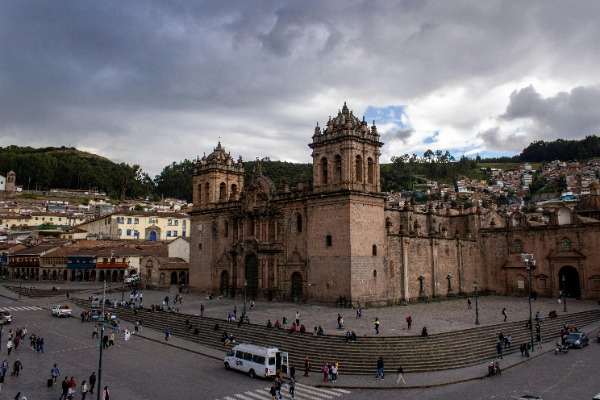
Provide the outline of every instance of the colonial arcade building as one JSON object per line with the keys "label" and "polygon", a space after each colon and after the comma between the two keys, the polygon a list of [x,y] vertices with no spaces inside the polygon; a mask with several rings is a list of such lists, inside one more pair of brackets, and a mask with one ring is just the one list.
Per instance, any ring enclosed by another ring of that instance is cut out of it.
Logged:
{"label": "colonial arcade building", "polygon": [[219,142],[211,154],[197,160],[193,178],[193,210],[190,214],[191,224],[189,281],[191,289],[216,295],[235,296],[245,293],[250,298],[305,302],[333,305],[343,300],[349,305],[393,304],[425,298],[437,298],[473,293],[476,286],[502,294],[526,295],[527,286],[523,284],[528,265],[521,258],[521,253],[531,253],[537,261],[532,273],[532,288],[541,295],[556,296],[563,287],[574,297],[600,298],[600,265],[594,256],[600,236],[600,222],[590,212],[584,217],[564,207],[552,211],[547,224],[528,222],[523,214],[501,215],[495,210],[478,207],[457,210],[440,203],[423,206],[409,203],[391,203],[381,191],[379,155],[382,144],[376,125],[356,118],[345,104],[334,119],[330,117],[324,129],[316,125],[312,138],[313,186],[277,187],[261,172],[260,164],[245,181],[243,159],[234,160]]}

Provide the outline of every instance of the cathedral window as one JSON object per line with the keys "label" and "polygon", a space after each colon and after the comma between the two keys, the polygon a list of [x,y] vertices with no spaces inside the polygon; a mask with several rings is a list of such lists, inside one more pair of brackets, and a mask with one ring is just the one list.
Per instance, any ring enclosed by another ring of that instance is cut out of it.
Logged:
{"label": "cathedral window", "polygon": [[232,184],[231,187],[230,199],[233,200],[237,200],[237,186],[236,184]]}
{"label": "cathedral window", "polygon": [[363,170],[362,159],[360,155],[359,154],[356,158],[355,164],[356,180],[358,182],[362,182],[363,180]]}
{"label": "cathedral window", "polygon": [[522,241],[517,239],[517,240],[514,241],[514,245],[513,252],[517,254],[523,253],[523,243]]}
{"label": "cathedral window", "polygon": [[219,189],[219,200],[222,201],[226,201],[227,197],[226,196],[226,185],[225,183],[221,183]]}
{"label": "cathedral window", "polygon": [[562,251],[571,251],[571,240],[567,238],[563,238],[561,242],[561,247]]}
{"label": "cathedral window", "polygon": [[331,235],[327,235],[326,238],[326,245],[327,247],[331,247],[332,245],[332,237]]}
{"label": "cathedral window", "polygon": [[225,221],[224,224],[224,237],[228,237],[229,230],[229,226],[228,221]]}
{"label": "cathedral window", "polygon": [[328,182],[328,162],[326,158],[322,158],[321,161],[321,172],[322,184],[327,184]]}
{"label": "cathedral window", "polygon": [[301,233],[302,231],[302,215],[299,213],[297,213],[296,218],[296,223],[297,233]]}
{"label": "cathedral window", "polygon": [[337,182],[341,182],[342,180],[342,159],[340,155],[336,155],[335,158],[335,170],[336,174],[335,178]]}
{"label": "cathedral window", "polygon": [[374,244],[372,247],[372,254],[373,256],[377,256],[377,245]]}
{"label": "cathedral window", "polygon": [[368,158],[368,164],[367,179],[369,184],[373,184],[374,182],[374,163],[372,158]]}
{"label": "cathedral window", "polygon": [[210,186],[208,182],[206,182],[205,185],[205,197],[204,199],[205,203],[208,203],[210,198]]}

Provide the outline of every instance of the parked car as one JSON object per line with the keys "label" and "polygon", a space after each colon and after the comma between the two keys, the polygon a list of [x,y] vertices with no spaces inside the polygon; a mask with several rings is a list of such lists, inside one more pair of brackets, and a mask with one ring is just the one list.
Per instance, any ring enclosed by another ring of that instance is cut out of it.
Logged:
{"label": "parked car", "polygon": [[52,314],[53,316],[62,317],[68,317],[72,315],[72,311],[69,305],[58,305],[52,309]]}
{"label": "parked car", "polygon": [[140,278],[139,274],[134,274],[128,277],[123,281],[125,282],[123,283],[130,284],[134,283],[139,282]]}
{"label": "parked car", "polygon": [[583,332],[575,332],[573,333],[569,333],[566,337],[566,342],[570,347],[574,347],[581,348],[589,344],[589,339],[587,335]]}
{"label": "parked car", "polygon": [[12,322],[12,316],[10,312],[8,311],[2,311],[1,315],[2,314],[3,315],[6,322],[4,323],[8,323]]}
{"label": "parked car", "polygon": [[10,324],[11,320],[7,319],[7,317],[2,313],[0,313],[0,325]]}

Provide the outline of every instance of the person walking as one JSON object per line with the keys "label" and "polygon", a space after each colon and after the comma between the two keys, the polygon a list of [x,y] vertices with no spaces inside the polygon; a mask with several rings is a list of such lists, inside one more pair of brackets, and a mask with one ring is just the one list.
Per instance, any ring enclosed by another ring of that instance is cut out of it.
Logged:
{"label": "person walking", "polygon": [[304,370],[305,368],[304,375],[305,376],[307,376],[308,378],[310,371],[311,367],[311,363],[310,362],[309,357],[306,357],[305,359]]}
{"label": "person walking", "polygon": [[472,302],[471,298],[468,298],[467,302],[468,304],[468,309],[472,309]]}
{"label": "person walking", "polygon": [[168,326],[167,326],[164,331],[165,335],[165,340],[168,341],[170,335],[170,331]]}
{"label": "person walking", "polygon": [[18,359],[14,362],[13,367],[14,376],[19,378],[19,373],[23,368],[23,366],[20,360]]}
{"label": "person walking", "polygon": [[504,318],[504,322],[507,322],[507,312],[506,308],[503,308],[502,310],[502,314]]}
{"label": "person walking", "polygon": [[412,322],[413,322],[412,318],[410,315],[406,318],[407,326],[407,330],[410,331],[412,326]]}
{"label": "person walking", "polygon": [[105,332],[102,339],[102,345],[103,349],[104,349],[108,348],[109,342],[109,337],[107,332]]}
{"label": "person walking", "polygon": [[84,380],[81,385],[82,400],[85,400],[89,389],[85,380]]}
{"label": "person walking", "polygon": [[295,320],[297,326],[300,326],[300,315],[298,311],[296,311]]}
{"label": "person walking", "polygon": [[275,382],[273,382],[271,388],[269,389],[269,393],[271,396],[272,400],[275,400],[277,395],[277,391],[276,389]]}
{"label": "person walking", "polygon": [[291,396],[292,399],[294,399],[295,385],[295,380],[292,376],[290,379],[289,386],[289,392]]}
{"label": "person walking", "polygon": [[536,334],[536,343],[537,343],[539,348],[542,348],[541,337],[541,333],[539,332],[537,333]]}
{"label": "person walking", "polygon": [[376,379],[380,377],[382,381],[384,378],[384,362],[383,357],[380,356],[377,361],[377,375],[375,376],[375,380]]}
{"label": "person walking", "polygon": [[296,371],[295,366],[292,362],[292,364],[290,364],[290,378],[295,379],[295,375]]}
{"label": "person walking", "polygon": [[401,380],[404,384],[406,384],[406,383],[403,377],[403,369],[401,365],[399,365],[397,372],[397,384],[399,384]]}
{"label": "person walking", "polygon": [[6,359],[2,362],[1,368],[3,377],[4,376],[6,376],[7,371],[9,367],[9,365]]}
{"label": "person walking", "polygon": [[503,357],[502,351],[503,347],[503,342],[498,342],[496,347],[497,349],[497,357],[500,359],[504,358]]}
{"label": "person walking", "polygon": [[113,330],[109,335],[109,347],[114,347],[115,345],[115,335]]}
{"label": "person walking", "polygon": [[92,394],[94,393],[94,390],[96,382],[96,373],[94,370],[90,376],[88,380],[90,385],[89,393]]}
{"label": "person walking", "polygon": [[98,338],[98,326],[96,323],[93,328],[92,337],[93,339],[94,337]]}
{"label": "person walking", "polygon": [[331,380],[333,383],[337,382],[337,368],[335,364],[336,363],[332,363],[330,367],[330,370]]}
{"label": "person walking", "polygon": [[59,400],[62,400],[63,397],[63,395],[65,400],[67,399],[68,391],[68,390],[70,387],[69,381],[67,376],[66,375],[63,381],[62,380],[61,386],[62,392],[60,398],[59,396]]}
{"label": "person walking", "polygon": [[204,304],[201,304],[200,311],[200,315],[202,318],[205,310],[205,308]]}
{"label": "person walking", "polygon": [[53,384],[56,384],[57,380],[57,376],[61,373],[60,372],[58,368],[56,362],[53,366],[53,367],[51,370],[51,375],[53,382]]}
{"label": "person walking", "polygon": [[6,346],[7,348],[8,356],[10,356],[13,346],[13,342],[11,338],[9,338]]}
{"label": "person walking", "polygon": [[101,400],[110,400],[110,394],[108,388],[108,386],[105,386],[102,392],[101,396]]}
{"label": "person walking", "polygon": [[376,334],[379,334],[379,330],[380,322],[376,316],[375,321],[375,328]]}

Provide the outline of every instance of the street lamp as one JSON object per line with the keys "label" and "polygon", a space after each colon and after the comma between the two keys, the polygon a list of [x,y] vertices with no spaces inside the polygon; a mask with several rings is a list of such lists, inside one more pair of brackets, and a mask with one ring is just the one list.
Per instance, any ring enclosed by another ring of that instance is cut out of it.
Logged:
{"label": "street lamp", "polygon": [[243,323],[245,322],[246,314],[246,309],[247,291],[247,280],[245,279],[243,284],[244,290],[244,300],[243,304],[242,317],[241,322]]}
{"label": "street lamp", "polygon": [[566,275],[563,274],[562,278],[563,288],[563,304],[564,302],[563,312],[567,312],[567,301],[566,296],[567,298],[566,283]]}
{"label": "street lamp", "polygon": [[99,318],[100,331],[99,338],[100,345],[99,348],[99,362],[97,382],[97,400],[100,400],[100,395],[102,390],[101,387],[102,365],[103,341],[104,332],[105,328],[104,322],[105,308],[106,280],[104,280],[103,289],[102,312]]}
{"label": "street lamp", "polygon": [[475,288],[476,307],[476,319],[475,323],[476,325],[480,325],[479,317],[478,300],[478,285],[477,278],[474,282]]}
{"label": "street lamp", "polygon": [[530,253],[524,253],[520,256],[522,256],[522,260],[526,262],[527,275],[528,283],[528,290],[529,312],[529,324],[531,344],[531,349],[534,353],[535,345],[534,347],[533,334],[532,317],[531,294],[531,270],[535,265],[534,255]]}
{"label": "street lamp", "polygon": [[21,270],[19,270],[20,285],[19,290],[19,299],[21,299],[22,295],[22,286],[23,278],[23,274]]}

